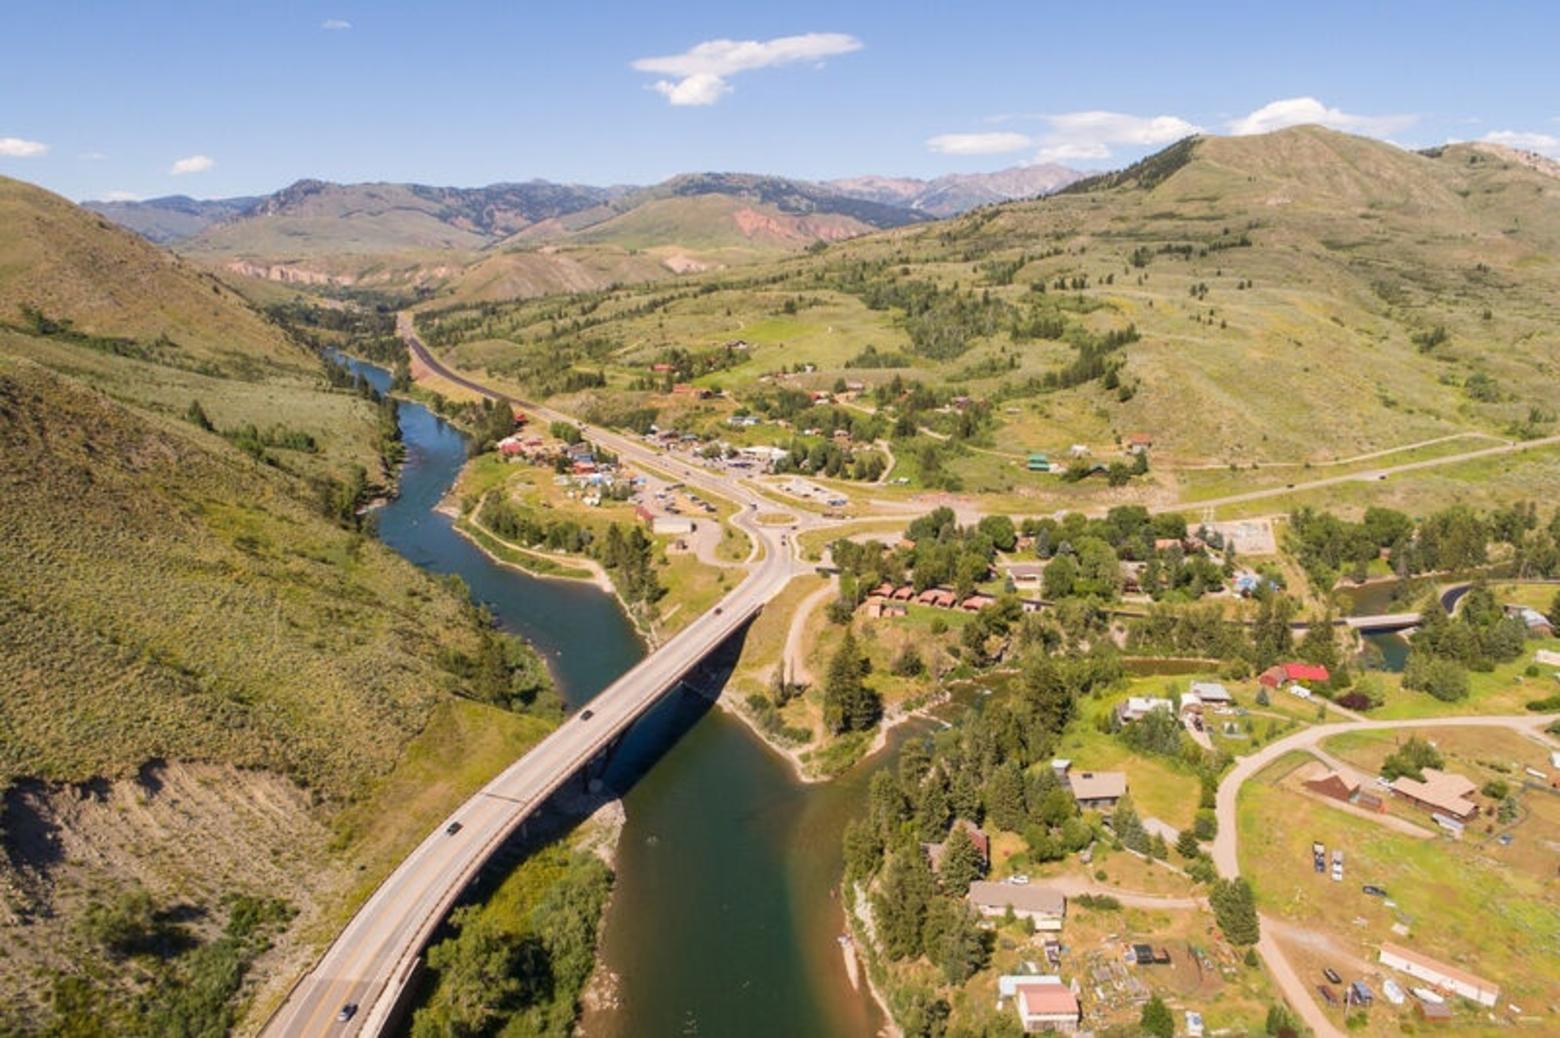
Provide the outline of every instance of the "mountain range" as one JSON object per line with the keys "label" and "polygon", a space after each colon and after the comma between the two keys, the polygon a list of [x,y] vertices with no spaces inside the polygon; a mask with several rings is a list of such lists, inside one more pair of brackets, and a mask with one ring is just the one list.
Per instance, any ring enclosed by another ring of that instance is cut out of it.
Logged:
{"label": "mountain range", "polygon": [[[785,217],[780,237],[821,241],[956,214],[982,205],[1044,195],[1078,179],[1082,174],[1058,165],[1035,165],[982,174],[953,174],[931,179],[872,176],[813,182],[781,177],[731,173],[682,174],[654,186],[594,186],[537,180],[464,188],[402,183],[339,184],[306,178],[268,195],[204,200],[178,195],[139,201],[89,201],[82,204],[160,245],[194,241],[212,248],[248,245],[256,222],[274,224],[297,245],[310,238],[309,222],[323,219],[365,225],[392,225],[383,233],[396,243],[414,247],[483,248],[522,234],[531,241],[583,231],[654,203],[709,196],[745,202]],[[325,235],[327,243],[376,247],[372,235],[341,241],[339,235]]]}

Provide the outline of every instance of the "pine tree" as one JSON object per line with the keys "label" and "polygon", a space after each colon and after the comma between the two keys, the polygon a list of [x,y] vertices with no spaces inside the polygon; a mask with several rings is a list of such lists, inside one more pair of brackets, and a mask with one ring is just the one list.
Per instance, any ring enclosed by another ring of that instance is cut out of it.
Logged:
{"label": "pine tree", "polygon": [[830,731],[835,734],[872,728],[881,716],[881,702],[877,693],[866,686],[862,680],[864,669],[864,660],[852,630],[847,629],[844,640],[830,663],[824,686],[824,720]]}
{"label": "pine tree", "polygon": [[897,960],[918,955],[922,949],[923,928],[929,903],[935,892],[935,882],[924,853],[917,844],[896,851],[885,868],[879,892],[873,899],[874,919],[883,951],[889,958]]}
{"label": "pine tree", "polygon": [[1198,857],[1201,851],[1200,846],[1195,834],[1191,828],[1185,828],[1179,833],[1176,844],[1177,852],[1184,858],[1190,860]]}
{"label": "pine tree", "polygon": [[968,891],[970,883],[984,876],[987,867],[965,824],[956,824],[944,843],[939,868],[939,877],[944,890],[953,895],[962,897]]}
{"label": "pine tree", "polygon": [[1140,1018],[1140,1027],[1144,1034],[1161,1038],[1173,1038],[1175,1028],[1173,1014],[1160,996],[1156,994],[1144,1005]]}
{"label": "pine tree", "polygon": [[988,816],[999,829],[1015,832],[1020,831],[1025,821],[1023,778],[1016,762],[1008,761],[994,771],[986,790],[986,811]]}
{"label": "pine tree", "polygon": [[1256,911],[1252,892],[1244,877],[1231,880],[1219,880],[1210,892],[1210,902],[1220,929],[1231,943],[1237,945],[1254,945],[1260,937],[1260,925]]}

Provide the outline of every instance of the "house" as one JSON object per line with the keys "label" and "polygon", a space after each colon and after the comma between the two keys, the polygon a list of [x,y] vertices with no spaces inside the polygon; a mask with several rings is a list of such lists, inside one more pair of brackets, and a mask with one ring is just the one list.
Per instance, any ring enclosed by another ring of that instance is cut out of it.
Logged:
{"label": "house", "polygon": [[1391,792],[1426,810],[1444,815],[1463,823],[1478,813],[1478,806],[1468,798],[1477,788],[1476,784],[1465,777],[1430,768],[1423,768],[1423,782],[1403,775],[1390,783]]}
{"label": "house", "polygon": [[1076,1031],[1081,1021],[1081,1009],[1076,996],[1059,976],[1001,976],[998,983],[998,1009],[1008,997],[1013,1000],[1024,1033],[1051,1032],[1070,1035]]}
{"label": "house", "polygon": [[1127,794],[1127,780],[1124,772],[1100,772],[1083,771],[1066,775],[1068,784],[1080,808],[1105,811],[1113,809],[1118,801]]}
{"label": "house", "polygon": [[1514,617],[1522,620],[1526,627],[1529,637],[1540,637],[1544,638],[1553,637],[1555,633],[1554,627],[1550,620],[1542,613],[1535,609],[1525,606],[1509,604],[1503,607],[1505,614],[1509,617]]}
{"label": "house", "polygon": [[[984,864],[989,864],[990,843],[988,835],[975,824],[964,819],[954,821],[952,829],[962,829],[966,832]],[[926,843],[922,845],[926,852],[934,870],[939,870],[941,862],[946,846],[946,840],[938,843]]]}
{"label": "house", "polygon": [[1133,454],[1142,454],[1148,451],[1153,445],[1152,435],[1145,433],[1132,433],[1127,437],[1126,444],[1127,452]]}
{"label": "house", "polygon": [[653,373],[662,374],[674,372],[675,368],[671,363],[655,363],[650,366]]}
{"label": "house", "polygon": [[865,605],[865,616],[870,619],[875,619],[901,617],[908,613],[903,603],[893,601],[882,595],[874,594],[867,598]]}
{"label": "house", "polygon": [[959,607],[962,611],[971,612],[976,612],[995,603],[995,598],[981,593],[975,593],[964,600]]}
{"label": "house", "polygon": [[896,589],[891,582],[885,581],[870,591],[870,595],[886,598],[891,597]]}
{"label": "house", "polygon": [[1450,1007],[1443,1001],[1431,1001],[1416,996],[1415,1007],[1421,1020],[1427,1023],[1437,1024],[1449,1022],[1454,1019],[1454,1014]]}
{"label": "house", "polygon": [[971,885],[966,899],[976,911],[987,917],[1004,917],[1011,908],[1015,916],[1032,920],[1037,931],[1061,931],[1065,910],[1066,898],[1062,893],[1044,887],[987,881],[974,881]]}
{"label": "house", "polygon": [[497,444],[500,455],[506,459],[519,457],[523,455],[525,451],[523,443],[517,438],[513,436],[502,438]]}
{"label": "house", "polygon": [[1142,575],[1146,569],[1146,563],[1130,561],[1124,561],[1119,563],[1123,589],[1124,593],[1137,593],[1142,590],[1141,583]]}
{"label": "house", "polygon": [[1047,455],[1036,452],[1028,454],[1027,461],[1027,470],[1034,472],[1048,472],[1050,469],[1050,463]]}
{"label": "house", "polygon": [[1262,672],[1258,679],[1259,683],[1275,690],[1286,682],[1297,683],[1327,683],[1330,679],[1330,673],[1324,665],[1290,662],[1275,665]]}
{"label": "house", "polygon": [[1313,792],[1343,802],[1352,802],[1360,793],[1362,785],[1357,777],[1340,772],[1324,768],[1321,774],[1317,774],[1313,777],[1302,779],[1303,786]]}
{"label": "house", "polygon": [[1132,696],[1120,703],[1116,709],[1117,718],[1124,724],[1133,722],[1154,711],[1161,710],[1167,713],[1174,713],[1175,705],[1170,699],[1157,697],[1146,697]]}
{"label": "house", "polygon": [[1225,686],[1218,682],[1194,681],[1189,685],[1189,693],[1197,697],[1204,706],[1226,706],[1233,703],[1233,698]]}
{"label": "house", "polygon": [[1006,567],[1005,572],[1008,578],[1012,580],[1015,585],[1024,584],[1039,584],[1043,577],[1045,565],[1037,563],[1015,563]]}
{"label": "house", "polygon": [[896,601],[907,602],[915,598],[916,594],[913,585],[905,585],[894,590],[890,597]]}
{"label": "house", "polygon": [[1441,963],[1408,948],[1389,943],[1382,943],[1378,957],[1382,964],[1425,982],[1439,989],[1468,999],[1486,1007],[1495,1007],[1499,996],[1498,985],[1456,967]]}

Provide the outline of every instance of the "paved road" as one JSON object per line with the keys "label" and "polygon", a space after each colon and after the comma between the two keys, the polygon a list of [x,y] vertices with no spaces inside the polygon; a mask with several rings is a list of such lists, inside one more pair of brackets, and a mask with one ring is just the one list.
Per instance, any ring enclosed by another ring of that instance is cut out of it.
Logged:
{"label": "paved road", "polygon": [[[1219,784],[1216,803],[1218,832],[1211,849],[1213,862],[1220,875],[1231,879],[1239,874],[1237,795],[1245,781],[1291,750],[1311,750],[1321,741],[1337,734],[1356,731],[1450,727],[1497,727],[1511,729],[1552,747],[1554,743],[1541,732],[1558,719],[1560,715],[1522,715],[1518,716],[1477,716],[1346,722],[1314,726],[1285,737],[1240,760]],[[1288,1002],[1320,1038],[1347,1038],[1312,997],[1312,989],[1295,971],[1272,934],[1273,927],[1264,924],[1256,949]]]}
{"label": "paved road", "polygon": [[[266,1036],[380,1035],[432,932],[493,851],[558,788],[600,754],[689,670],[749,619],[797,574],[808,568],[795,557],[791,531],[757,524],[756,517],[765,500],[743,485],[660,455],[638,442],[605,430],[585,427],[587,437],[631,461],[672,473],[676,478],[734,500],[742,510],[731,520],[753,538],[756,557],[746,578],[713,609],[697,619],[592,700],[590,719],[576,714],[457,809],[388,876],[266,1026]],[[424,364],[470,389],[520,405],[547,420],[575,420],[557,412],[497,394],[440,366],[425,350],[407,322],[401,331]],[[361,1007],[351,1021],[339,1022],[335,1018],[347,1002]],[[822,525],[807,517],[799,517],[799,525]],[[446,827],[458,822],[460,830],[450,835]]]}

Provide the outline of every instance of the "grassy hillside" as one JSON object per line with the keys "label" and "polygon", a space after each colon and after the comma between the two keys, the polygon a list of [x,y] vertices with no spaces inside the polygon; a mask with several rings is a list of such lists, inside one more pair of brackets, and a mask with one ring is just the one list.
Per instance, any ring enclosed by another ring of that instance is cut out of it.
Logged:
{"label": "grassy hillside", "polygon": [[[935,387],[934,399],[911,405],[916,423],[964,438],[949,465],[967,489],[1023,491],[1022,455],[1084,444],[1109,457],[1130,432],[1152,434],[1156,473],[1143,482],[1145,495],[1170,494],[1181,465],[1323,461],[1465,431],[1520,439],[1553,432],[1560,339],[1547,317],[1560,301],[1560,181],[1512,155],[1459,145],[1420,155],[1379,142],[1306,126],[1260,137],[1189,139],[1119,174],[1087,179],[1045,199],[984,209],[950,221],[876,234],[738,272],[699,274],[690,283],[469,311],[428,303],[424,326],[445,344],[483,339],[483,361],[497,373],[507,369],[499,342],[523,358],[552,350],[583,370],[605,369],[619,408],[670,404],[638,389],[648,365],[673,347],[699,354],[739,338],[751,347],[706,378],[746,404],[777,389],[829,389],[839,377],[878,386],[898,376]],[[975,401],[974,431],[937,406],[956,395]],[[810,363],[816,372],[768,377]]]}
{"label": "grassy hillside", "polygon": [[462,592],[415,569],[361,530],[354,509],[383,480],[397,451],[392,410],[325,378],[322,361],[217,282],[53,195],[10,181],[0,184],[0,322],[0,674],[0,786],[4,791],[0,918],[10,951],[0,964],[0,1029],[8,1033],[170,1033],[176,1018],[198,1033],[226,1032],[257,987],[284,988],[344,911],[457,801],[547,731],[554,715],[541,661],[494,635]]}

